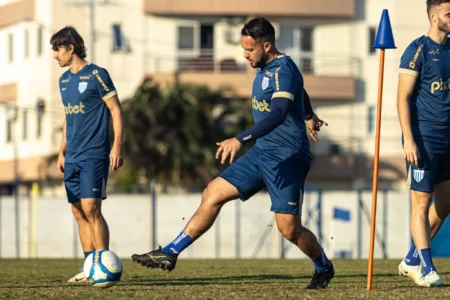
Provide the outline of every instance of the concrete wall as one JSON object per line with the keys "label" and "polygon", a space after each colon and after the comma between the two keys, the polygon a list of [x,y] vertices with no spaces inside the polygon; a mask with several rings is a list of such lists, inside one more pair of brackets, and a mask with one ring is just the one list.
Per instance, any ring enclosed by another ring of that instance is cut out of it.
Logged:
{"label": "concrete wall", "polygon": [[[246,202],[234,201],[224,206],[215,225],[182,254],[183,258],[237,258],[279,258],[281,254],[281,238],[274,221],[274,215],[270,210],[270,201],[267,194],[260,193]],[[32,202],[28,199],[20,199],[20,257],[30,257],[32,249],[32,229],[35,228],[35,240],[36,258],[60,258],[82,257],[82,250],[78,240],[77,229],[68,204],[65,199],[47,198],[37,199],[35,219],[32,218]],[[359,209],[357,192],[323,192],[321,205],[323,246],[330,257],[339,256],[367,258],[368,254],[370,223],[365,214],[370,216],[371,196],[369,192],[362,194],[365,211]],[[125,258],[134,253],[148,252],[153,246],[151,197],[144,195],[112,195],[104,203],[104,216],[108,222],[111,234],[111,250]],[[385,202],[381,191],[378,197],[377,230],[380,236],[385,238],[387,258],[401,258],[410,247],[409,222],[409,207],[407,194],[388,193]],[[157,195],[156,210],[156,233],[155,242],[161,245],[166,245],[180,232],[200,203],[200,195],[194,194],[184,195]],[[16,257],[14,198],[3,197],[0,201],[0,257],[7,258]],[[303,210],[303,223],[315,233],[319,232],[318,221],[319,211],[317,207],[318,193],[310,192],[305,195]],[[285,258],[306,258],[298,249],[285,241]],[[335,208],[349,212],[349,221],[333,218]],[[375,258],[383,258],[383,252],[378,241],[375,247]],[[357,222],[360,215],[362,222]]]}

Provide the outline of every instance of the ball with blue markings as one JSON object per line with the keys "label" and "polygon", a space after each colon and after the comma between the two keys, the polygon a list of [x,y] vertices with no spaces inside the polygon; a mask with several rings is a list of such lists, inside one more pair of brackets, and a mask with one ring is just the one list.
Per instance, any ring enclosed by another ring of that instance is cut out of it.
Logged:
{"label": "ball with blue markings", "polygon": [[87,279],[91,282],[94,287],[107,288],[112,286],[119,282],[123,271],[122,264],[120,259],[114,252],[107,250],[98,250],[90,254],[85,260],[83,268],[84,272],[87,276]]}

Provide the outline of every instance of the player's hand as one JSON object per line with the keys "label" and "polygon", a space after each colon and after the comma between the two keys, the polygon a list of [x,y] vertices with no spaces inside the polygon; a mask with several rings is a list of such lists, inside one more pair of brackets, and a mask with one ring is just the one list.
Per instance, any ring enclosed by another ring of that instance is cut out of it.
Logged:
{"label": "player's hand", "polygon": [[305,121],[307,129],[312,139],[316,142],[318,142],[317,135],[320,130],[321,127],[325,125],[326,126],[328,126],[328,123],[322,120],[315,114],[313,114],[313,117],[309,120]]}
{"label": "player's hand", "polygon": [[60,153],[58,156],[57,165],[57,169],[60,175],[64,175],[65,156],[63,153]]}
{"label": "player's hand", "polygon": [[219,146],[219,147],[216,153],[216,159],[221,159],[221,164],[224,164],[229,156],[230,156],[230,164],[233,163],[236,154],[240,149],[243,145],[235,138],[231,138],[221,142],[217,142],[216,145]]}
{"label": "player's hand", "polygon": [[119,148],[113,147],[110,153],[110,165],[113,171],[114,171],[120,168],[123,164],[123,158],[121,154],[121,149]]}
{"label": "player's hand", "polygon": [[405,139],[404,144],[404,157],[411,165],[418,166],[419,164],[420,154],[417,147],[416,143],[412,140],[406,141]]}

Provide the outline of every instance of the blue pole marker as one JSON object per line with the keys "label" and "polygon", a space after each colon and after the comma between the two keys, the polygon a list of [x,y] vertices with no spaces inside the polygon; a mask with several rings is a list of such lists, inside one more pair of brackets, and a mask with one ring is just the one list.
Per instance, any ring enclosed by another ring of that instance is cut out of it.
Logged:
{"label": "blue pole marker", "polygon": [[380,49],[396,49],[391,25],[389,16],[388,11],[387,9],[383,9],[382,16],[380,21],[373,48]]}

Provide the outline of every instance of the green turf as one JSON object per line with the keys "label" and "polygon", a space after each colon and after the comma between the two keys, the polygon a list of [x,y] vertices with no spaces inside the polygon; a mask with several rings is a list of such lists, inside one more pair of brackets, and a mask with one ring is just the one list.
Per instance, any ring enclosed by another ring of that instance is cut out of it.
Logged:
{"label": "green turf", "polygon": [[[308,299],[358,299],[362,298],[377,299],[450,299],[450,289],[448,285],[442,288],[417,288],[411,280],[397,275],[397,260],[375,260],[374,266],[373,291],[366,292],[367,264],[366,260],[334,260],[336,276],[326,290],[312,291],[304,289],[311,277],[312,263],[306,260],[197,260],[181,259],[178,263],[177,268],[171,273],[144,268],[124,259],[124,274],[120,283],[110,289],[99,289],[84,285],[71,285],[60,281],[75,274],[82,264],[82,260],[0,260],[0,299],[46,299],[50,298],[69,299],[100,299],[104,297],[108,299],[221,299],[274,299],[285,298]],[[450,283],[450,260],[440,260],[436,259],[435,263],[444,281]]]}

